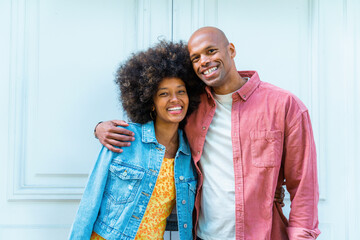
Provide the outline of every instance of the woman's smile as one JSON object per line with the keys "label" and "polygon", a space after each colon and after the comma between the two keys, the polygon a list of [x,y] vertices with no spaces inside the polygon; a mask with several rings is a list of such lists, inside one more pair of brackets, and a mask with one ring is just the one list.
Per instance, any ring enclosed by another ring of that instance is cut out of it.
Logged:
{"label": "woman's smile", "polygon": [[187,93],[185,83],[179,78],[165,78],[159,83],[158,90],[154,97],[154,105],[156,113],[156,119],[155,121],[157,124],[162,123],[173,123],[177,124],[181,122],[185,118],[187,111],[189,103],[189,99]]}

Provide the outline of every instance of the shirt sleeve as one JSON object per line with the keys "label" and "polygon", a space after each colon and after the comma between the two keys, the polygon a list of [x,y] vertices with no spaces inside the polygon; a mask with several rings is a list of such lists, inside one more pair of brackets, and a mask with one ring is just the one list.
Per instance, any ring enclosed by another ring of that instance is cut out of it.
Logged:
{"label": "shirt sleeve", "polygon": [[307,110],[298,114],[294,114],[295,118],[291,119],[292,126],[290,123],[285,135],[283,161],[284,159],[284,175],[287,189],[290,194],[291,205],[291,209],[289,217],[289,223],[287,229],[288,236],[290,240],[295,240],[316,239],[320,232],[318,228],[318,211],[317,207],[319,198],[319,193],[317,175],[317,165],[315,144],[309,115]]}
{"label": "shirt sleeve", "polygon": [[103,194],[107,180],[108,172],[112,157],[112,152],[107,149],[108,148],[103,147],[101,151],[90,175],[85,189],[74,221],[69,236],[69,240],[82,239],[90,239],[95,221],[96,221],[101,204]]}

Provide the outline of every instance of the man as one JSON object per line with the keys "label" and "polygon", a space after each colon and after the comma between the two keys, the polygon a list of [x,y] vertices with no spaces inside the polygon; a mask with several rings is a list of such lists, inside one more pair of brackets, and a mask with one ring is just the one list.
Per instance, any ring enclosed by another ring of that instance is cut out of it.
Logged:
{"label": "man", "polygon": [[[261,81],[256,71],[237,71],[234,60],[236,53],[234,45],[230,43],[222,31],[213,27],[204,27],[194,32],[187,43],[194,70],[198,76],[207,86],[199,107],[189,118],[185,130],[191,147],[193,160],[199,174],[197,194],[195,204],[196,210],[195,230],[199,239],[253,239],[257,240],[268,239],[315,239],[319,235],[317,210],[318,198],[318,189],[315,145],[308,110],[297,97],[286,91]],[[118,136],[118,133],[131,134],[124,129],[112,125],[127,125],[121,121],[100,123],[95,132],[102,143],[112,150],[120,151],[110,145],[121,147],[131,143],[118,142],[118,140],[131,141],[133,136]],[[291,206],[289,221],[283,216],[280,204],[273,201],[276,188],[282,187],[285,183],[290,194]]]}

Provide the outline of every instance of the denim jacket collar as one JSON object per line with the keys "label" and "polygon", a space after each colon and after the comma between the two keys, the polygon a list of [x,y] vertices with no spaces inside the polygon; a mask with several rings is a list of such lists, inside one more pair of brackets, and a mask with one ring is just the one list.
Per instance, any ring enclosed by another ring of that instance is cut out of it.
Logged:
{"label": "denim jacket collar", "polygon": [[[152,121],[150,121],[142,125],[142,142],[147,143],[157,143],[158,145],[158,142],[156,138],[154,126],[154,122]],[[190,155],[190,149],[188,145],[182,130],[180,129],[178,129],[179,143],[179,147],[178,151],[180,151],[186,155]]]}

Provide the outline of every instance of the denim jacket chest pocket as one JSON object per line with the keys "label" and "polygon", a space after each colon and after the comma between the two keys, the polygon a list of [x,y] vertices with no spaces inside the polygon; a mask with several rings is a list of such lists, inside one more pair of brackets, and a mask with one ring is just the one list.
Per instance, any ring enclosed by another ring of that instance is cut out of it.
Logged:
{"label": "denim jacket chest pocket", "polygon": [[124,165],[116,162],[112,162],[110,166],[109,171],[108,182],[106,186],[105,193],[114,204],[122,204],[127,203],[133,201],[139,188],[142,179],[144,175],[145,171],[140,169],[136,168],[136,166]]}
{"label": "denim jacket chest pocket", "polygon": [[258,167],[276,167],[281,164],[282,148],[283,150],[282,143],[282,138],[283,134],[281,130],[276,130],[268,131],[265,130],[261,131],[250,131],[251,146],[251,150],[252,162],[253,166]]}
{"label": "denim jacket chest pocket", "polygon": [[189,191],[188,192],[189,196],[188,196],[189,198],[189,202],[190,200],[189,205],[188,203],[190,213],[192,214],[194,207],[195,198],[196,194],[197,181],[196,180],[188,182],[188,187]]}

